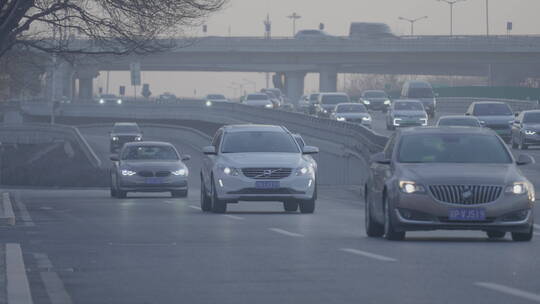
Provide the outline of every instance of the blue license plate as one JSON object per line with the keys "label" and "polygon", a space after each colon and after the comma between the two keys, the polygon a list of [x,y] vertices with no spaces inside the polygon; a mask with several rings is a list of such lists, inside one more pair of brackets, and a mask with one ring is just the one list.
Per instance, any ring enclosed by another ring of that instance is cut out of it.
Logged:
{"label": "blue license plate", "polygon": [[162,184],[164,182],[163,178],[155,177],[151,177],[153,178],[147,178],[146,180],[146,184]]}
{"label": "blue license plate", "polygon": [[454,209],[449,210],[449,220],[458,221],[484,221],[486,218],[486,214],[485,209],[479,208],[458,208]]}
{"label": "blue license plate", "polygon": [[256,181],[255,186],[256,189],[276,189],[280,188],[280,182],[278,181]]}

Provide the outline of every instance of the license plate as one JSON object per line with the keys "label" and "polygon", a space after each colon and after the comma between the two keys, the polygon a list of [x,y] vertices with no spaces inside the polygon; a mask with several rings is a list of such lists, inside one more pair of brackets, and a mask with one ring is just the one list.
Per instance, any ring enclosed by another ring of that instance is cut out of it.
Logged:
{"label": "license plate", "polygon": [[163,182],[163,178],[155,177],[151,177],[153,178],[147,178],[146,180],[146,184],[162,184]]}
{"label": "license plate", "polygon": [[479,208],[473,208],[475,209],[467,208],[458,208],[456,209],[451,209],[449,212],[449,220],[460,221],[482,221],[486,219],[486,216],[485,209]]}
{"label": "license plate", "polygon": [[256,181],[255,186],[256,189],[275,189],[280,188],[280,182],[278,181]]}

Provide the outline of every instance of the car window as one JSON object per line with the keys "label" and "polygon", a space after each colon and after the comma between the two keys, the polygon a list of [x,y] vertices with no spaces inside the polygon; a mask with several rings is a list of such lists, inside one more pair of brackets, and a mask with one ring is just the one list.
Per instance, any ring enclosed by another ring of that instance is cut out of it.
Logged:
{"label": "car window", "polygon": [[511,158],[504,145],[497,136],[493,135],[461,134],[418,134],[403,136],[400,142],[398,161],[402,163],[496,163],[498,164],[511,162]]}
{"label": "car window", "polygon": [[337,95],[323,95],[321,101],[322,104],[330,105],[334,104],[336,105],[340,103],[346,103],[350,102],[348,96],[344,95],[339,95],[335,94]]}
{"label": "car window", "polygon": [[399,111],[403,110],[404,111],[422,111],[424,110],[423,105],[419,102],[395,102],[394,105],[394,109]]}
{"label": "car window", "polygon": [[513,114],[511,109],[510,108],[507,104],[499,103],[480,103],[482,104],[477,104],[474,106],[473,115],[476,116],[489,116],[506,115],[508,116]]}
{"label": "car window", "polygon": [[290,134],[283,132],[255,131],[247,131],[243,132],[235,132],[227,133],[224,138],[221,153],[238,153],[261,152],[299,153],[298,145]]}
{"label": "car window", "polygon": [[122,153],[122,160],[178,160],[179,158],[174,148],[170,146],[146,146],[130,146],[125,148]]}
{"label": "car window", "polygon": [[251,94],[247,96],[246,100],[267,100],[269,99],[268,95],[264,94]]}
{"label": "car window", "polygon": [[409,88],[408,94],[407,97],[410,98],[432,98],[434,97],[433,92],[431,88]]}
{"label": "car window", "polygon": [[367,111],[366,107],[364,105],[360,104],[353,104],[349,105],[338,105],[336,108],[336,112],[339,113],[366,113]]}
{"label": "car window", "polygon": [[365,92],[363,96],[365,98],[387,98],[387,96],[385,92],[373,91],[371,92]]}
{"label": "car window", "polygon": [[524,115],[523,113],[523,118],[522,122],[525,123],[539,123],[540,125],[540,113],[525,113]]}
{"label": "car window", "polygon": [[134,125],[115,125],[113,128],[113,132],[116,133],[140,133],[140,130],[138,126]]}
{"label": "car window", "polygon": [[309,98],[310,101],[313,102],[317,102],[319,97],[319,94],[311,94]]}

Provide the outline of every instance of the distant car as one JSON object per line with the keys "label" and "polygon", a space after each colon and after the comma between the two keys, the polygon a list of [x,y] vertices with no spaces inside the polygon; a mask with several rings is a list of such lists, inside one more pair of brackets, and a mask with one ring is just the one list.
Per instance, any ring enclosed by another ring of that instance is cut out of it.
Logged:
{"label": "distant car", "polygon": [[177,100],[177,96],[171,93],[166,92],[166,93],[161,94],[158,98],[159,101],[164,102],[173,102]]}
{"label": "distant car", "polygon": [[403,86],[401,93],[401,99],[407,99],[418,100],[422,102],[426,111],[431,118],[435,117],[437,104],[436,95],[433,91],[431,84],[427,82],[423,81],[407,81]]}
{"label": "distant car", "polygon": [[266,94],[270,99],[274,105],[274,108],[278,108],[281,107],[282,103],[283,103],[283,99],[275,95],[274,92],[268,91],[267,91],[263,93]]}
{"label": "distant car", "polygon": [[386,24],[382,23],[360,22],[353,22],[350,26],[349,34],[349,38],[354,39],[376,39],[393,38],[397,38],[392,32],[390,27]]}
{"label": "distant car", "polygon": [[123,147],[124,144],[131,142],[139,142],[143,140],[143,134],[139,127],[137,123],[125,122],[121,122],[119,123],[115,123],[111,132],[110,133],[110,152],[114,153]]}
{"label": "distant car", "polygon": [[528,111],[523,111],[516,117],[512,127],[512,134],[511,143],[513,148],[518,148],[521,150],[528,149],[529,146],[534,145],[540,145],[540,110],[532,110]]}
{"label": "distant car", "polygon": [[313,29],[309,29],[305,30],[301,30],[296,33],[295,38],[298,39],[327,39],[338,38],[327,33],[321,30]]}
{"label": "distant car", "polygon": [[116,96],[111,94],[103,94],[99,96],[98,102],[99,104],[104,105],[122,105],[123,101],[122,98]]}
{"label": "distant car", "polygon": [[427,126],[428,122],[428,115],[425,110],[423,105],[420,101],[414,100],[395,100],[389,109],[386,120],[386,125],[388,130],[395,130],[396,127]]}
{"label": "distant car", "polygon": [[309,107],[308,114],[313,115],[317,115],[319,98],[320,93],[313,93],[309,95]]}
{"label": "distant car", "polygon": [[450,126],[471,127],[482,127],[482,125],[480,121],[475,117],[469,116],[450,115],[448,116],[443,116],[439,118],[436,124],[436,126]]}
{"label": "distant car", "polygon": [[372,118],[367,109],[363,104],[355,103],[343,103],[336,105],[335,109],[330,116],[338,121],[343,121],[360,124],[366,127],[371,128]]}
{"label": "distant car", "polygon": [[388,240],[404,240],[407,231],[424,230],[474,230],[485,231],[488,237],[494,239],[503,238],[507,232],[511,232],[513,241],[530,241],[533,236],[535,193],[534,187],[517,166],[530,164],[535,161],[528,155],[521,155],[516,160],[505,144],[491,129],[483,128],[455,127],[457,128],[412,128],[400,130],[391,136],[383,152],[376,154],[372,157],[370,171],[364,188],[365,196],[365,223],[367,235],[371,237],[385,236]]}
{"label": "distant car", "polygon": [[512,126],[515,118],[512,110],[509,105],[503,102],[494,102],[486,101],[484,102],[473,102],[469,107],[465,115],[470,116],[474,116],[478,118],[482,124],[484,126],[492,129],[507,142],[510,142],[512,135]]}
{"label": "distant car", "polygon": [[383,112],[387,111],[391,103],[391,101],[386,92],[379,90],[369,90],[363,92],[361,98],[362,103],[370,110],[378,110]]}
{"label": "distant car", "polygon": [[317,184],[315,168],[311,165],[313,161],[307,155],[318,153],[318,149],[310,146],[304,146],[302,150],[290,131],[282,127],[265,125],[236,125],[223,127],[217,131],[211,146],[203,148],[205,157],[201,174],[201,209],[206,212],[223,213],[227,211],[227,204],[243,201],[274,201],[283,202],[284,210],[290,212],[295,211],[299,208],[302,213],[313,213],[315,209],[315,202],[317,198]]}
{"label": "distant car", "polygon": [[307,114],[308,114],[310,105],[309,101],[309,97],[308,95],[304,95],[298,100],[297,111]]}
{"label": "distant car", "polygon": [[274,109],[275,105],[267,94],[263,93],[256,93],[254,94],[249,94],[244,98],[243,103],[250,106],[265,108],[270,109]]}
{"label": "distant car", "polygon": [[317,113],[319,117],[324,117],[329,118],[337,105],[341,103],[351,103],[349,96],[345,93],[333,92],[335,93],[320,93],[318,97],[318,105],[317,103],[318,108]]}
{"label": "distant car", "polygon": [[187,167],[183,162],[190,159],[189,155],[181,156],[172,144],[163,142],[141,142],[137,143],[129,143],[124,146],[118,156],[110,156],[114,166],[111,170],[111,196],[119,198],[125,198],[128,192],[170,192],[173,197],[186,197],[188,194],[188,181],[189,171]]}
{"label": "distant car", "polygon": [[228,98],[221,94],[208,94],[205,99],[207,104],[207,106],[211,106],[214,103],[226,103],[231,101]]}

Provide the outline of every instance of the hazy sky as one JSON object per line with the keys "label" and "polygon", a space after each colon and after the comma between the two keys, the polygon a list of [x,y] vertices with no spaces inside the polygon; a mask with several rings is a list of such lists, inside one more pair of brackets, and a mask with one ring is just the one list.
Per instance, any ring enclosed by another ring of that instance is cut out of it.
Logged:
{"label": "hazy sky", "polygon": [[[208,28],[208,35],[225,36],[229,34],[229,28],[233,36],[262,36],[264,32],[263,20],[270,14],[273,36],[290,36],[292,32],[292,22],[285,17],[295,12],[303,17],[297,22],[297,29],[316,28],[321,22],[325,24],[327,33],[338,35],[347,35],[350,23],[356,21],[381,22],[388,23],[396,34],[409,34],[409,24],[398,20],[399,16],[414,18],[427,15],[428,19],[420,21],[415,25],[415,34],[424,35],[449,34],[449,5],[435,0],[252,0],[229,0],[227,6],[220,12],[213,15],[207,20]],[[234,93],[231,82],[246,83],[245,90],[252,90],[253,86],[248,84],[244,79],[256,80],[257,90],[265,85],[265,75],[260,73],[215,73],[183,72],[170,73],[143,72],[143,82],[150,84],[152,92],[157,95],[168,90],[180,96],[204,95],[211,92],[221,92],[229,96]],[[512,21],[514,25],[513,34],[540,34],[540,0],[489,0],[490,8],[490,32],[494,34],[506,34],[506,21]],[[454,34],[486,34],[486,19],[485,0],[468,0],[454,5]],[[130,84],[127,73],[112,73],[110,91],[117,94],[119,84]],[[318,85],[318,76],[314,74],[306,77],[306,91],[316,90]],[[96,88],[107,86],[103,71],[96,82]],[[196,35],[202,35],[201,29],[197,28],[190,31]]]}

